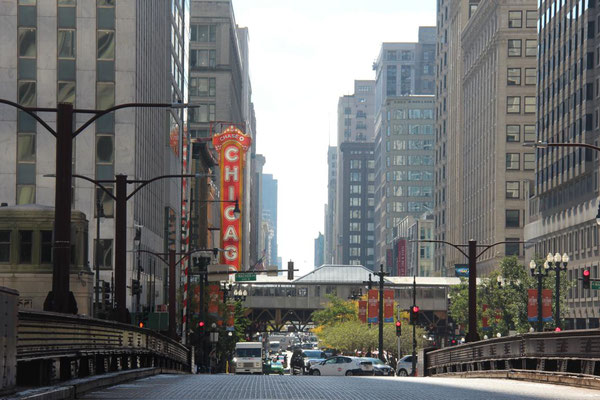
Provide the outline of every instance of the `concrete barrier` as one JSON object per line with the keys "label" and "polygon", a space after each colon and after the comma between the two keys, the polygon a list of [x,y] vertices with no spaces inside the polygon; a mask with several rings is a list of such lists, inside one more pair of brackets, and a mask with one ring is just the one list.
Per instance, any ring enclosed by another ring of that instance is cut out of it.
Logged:
{"label": "concrete barrier", "polygon": [[0,395],[13,392],[16,385],[17,361],[17,323],[18,313],[17,308],[19,292],[5,287],[0,287]]}

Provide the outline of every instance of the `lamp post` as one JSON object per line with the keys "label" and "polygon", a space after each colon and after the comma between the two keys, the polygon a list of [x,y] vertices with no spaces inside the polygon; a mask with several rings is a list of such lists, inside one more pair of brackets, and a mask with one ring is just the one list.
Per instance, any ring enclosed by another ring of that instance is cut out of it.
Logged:
{"label": "lamp post", "polygon": [[[56,176],[55,195],[55,205],[53,245],[53,265],[52,290],[48,294],[44,303],[44,310],[66,313],[77,313],[77,305],[74,297],[70,289],[70,263],[71,245],[70,241],[71,217],[71,204],[72,192],[71,188],[72,166],[72,140],[78,136],[82,131],[101,117],[116,110],[135,107],[150,108],[182,108],[191,107],[191,105],[179,103],[126,103],[103,110],[85,109],[74,109],[72,103],[59,103],[56,108],[25,107],[17,103],[0,98],[0,103],[16,108],[28,114],[38,122],[56,138],[56,145],[55,172]],[[39,112],[50,112],[56,114],[56,130],[53,129],[35,113]],[[95,114],[78,128],[74,130],[74,117],[76,113]]]}
{"label": "lamp post", "polygon": [[537,319],[537,331],[542,333],[543,329],[542,308],[542,288],[543,278],[548,275],[549,265],[546,260],[543,264],[536,264],[535,260],[531,260],[529,265],[531,274],[531,276],[537,278],[538,282],[537,297],[538,306]]}
{"label": "lamp post", "polygon": [[561,256],[558,252],[553,256],[550,252],[547,256],[547,262],[550,269],[554,270],[556,275],[555,286],[555,317],[557,331],[561,329],[560,310],[560,279],[561,271],[566,271],[569,260],[569,256],[565,253]]}
{"label": "lamp post", "polygon": [[[446,241],[438,240],[417,240],[417,242],[430,243],[440,243],[449,245],[455,248],[466,257],[468,258],[469,271],[468,296],[468,322],[469,330],[465,338],[465,342],[472,342],[479,341],[480,339],[477,329],[476,285],[477,269],[477,259],[481,256],[488,250],[493,247],[498,245],[510,243],[526,243],[522,241],[503,241],[487,245],[478,245],[476,240],[471,239],[466,246],[465,244],[457,245]],[[468,248],[467,252],[463,251],[464,246]],[[478,254],[478,247],[483,249]]]}
{"label": "lamp post", "polygon": [[99,252],[100,236],[100,218],[105,216],[104,211],[100,197],[98,197],[96,204],[97,209],[96,210],[97,217],[96,230],[95,262],[95,275],[96,279],[95,296],[95,300],[94,317],[98,318],[99,314],[100,304],[100,256]]}

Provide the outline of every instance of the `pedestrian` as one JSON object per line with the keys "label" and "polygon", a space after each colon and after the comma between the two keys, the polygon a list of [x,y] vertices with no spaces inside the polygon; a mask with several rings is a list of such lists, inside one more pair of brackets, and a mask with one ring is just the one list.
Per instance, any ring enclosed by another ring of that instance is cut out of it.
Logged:
{"label": "pedestrian", "polygon": [[372,357],[372,355],[371,348],[369,348],[366,354],[366,357]]}

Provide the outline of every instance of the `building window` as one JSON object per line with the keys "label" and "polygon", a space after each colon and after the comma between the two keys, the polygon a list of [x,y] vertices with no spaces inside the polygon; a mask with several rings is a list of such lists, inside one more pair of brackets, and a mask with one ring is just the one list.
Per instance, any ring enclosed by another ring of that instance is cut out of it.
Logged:
{"label": "building window", "polygon": [[216,50],[196,50],[190,50],[190,67],[193,69],[210,68],[214,68],[216,65]]}
{"label": "building window", "polygon": [[521,85],[521,68],[508,68],[507,71],[507,84],[508,86],[517,85]]}
{"label": "building window", "polygon": [[32,260],[33,240],[33,231],[29,230],[19,231],[19,264],[31,264]]}
{"label": "building window", "polygon": [[536,111],[536,97],[534,96],[525,96],[524,99],[524,113],[535,113]]}
{"label": "building window", "polygon": [[41,250],[40,255],[40,264],[52,264],[52,231],[42,230],[40,233],[40,240],[41,244],[40,249]]}
{"label": "building window", "polygon": [[356,160],[356,159],[354,160],[350,160],[350,168],[355,169],[360,169],[362,167],[362,163],[361,160]]}
{"label": "building window", "polygon": [[97,34],[97,59],[102,60],[114,60],[115,56],[115,31],[103,31],[99,30]]}
{"label": "building window", "polygon": [[537,40],[533,39],[528,39],[524,41],[526,45],[525,54],[526,57],[536,57],[537,53]]}
{"label": "building window", "polygon": [[518,210],[507,210],[505,211],[506,221],[506,227],[509,228],[519,228],[520,226],[520,219],[519,221],[520,211]]}
{"label": "building window", "polygon": [[537,26],[537,10],[527,10],[526,13],[526,28],[536,28]]}
{"label": "building window", "polygon": [[522,11],[509,11],[508,14],[508,27],[511,28],[521,28],[522,26]]}
{"label": "building window", "polygon": [[524,162],[523,169],[526,170],[535,170],[536,162],[536,158],[534,153],[525,153],[523,154],[524,158]]}
{"label": "building window", "polygon": [[508,40],[508,56],[511,57],[520,57],[522,53],[521,49],[522,45],[522,41],[519,39],[512,39]]}
{"label": "building window", "polygon": [[96,265],[101,268],[112,268],[112,239],[103,239],[97,240],[96,238],[95,243]]}
{"label": "building window", "polygon": [[189,92],[190,96],[207,97],[215,97],[216,93],[216,78],[207,78],[191,77],[190,80],[190,90]]}
{"label": "building window", "polygon": [[506,141],[509,142],[519,142],[520,140],[520,125],[506,125]]}
{"label": "building window", "polygon": [[524,125],[524,141],[527,142],[532,142],[536,141],[536,126],[534,125]]}
{"label": "building window", "polygon": [[520,182],[518,181],[506,181],[506,199],[519,199],[520,197]]}
{"label": "building window", "polygon": [[190,108],[188,112],[189,112],[189,118],[190,122],[197,123],[204,123],[216,120],[215,119],[215,104],[199,104],[198,107]]}
{"label": "building window", "polygon": [[5,263],[10,262],[10,239],[11,231],[7,230],[3,230],[1,231],[0,232],[0,262],[1,262]]}
{"label": "building window", "polygon": [[525,85],[534,85],[536,84],[537,76],[537,70],[534,68],[525,68]]}
{"label": "building window", "polygon": [[514,243],[506,243],[505,246],[505,255],[508,256],[519,256],[520,254],[520,245],[518,242],[521,240],[518,238],[506,238],[505,241],[508,242],[516,242]]}
{"label": "building window", "polygon": [[216,25],[191,25],[191,34],[190,41],[207,43],[210,42],[216,42]]}
{"label": "building window", "polygon": [[509,170],[519,170],[520,168],[520,153],[507,153],[506,156],[506,169]]}
{"label": "building window", "polygon": [[519,114],[520,112],[520,106],[521,100],[520,96],[508,96],[507,99],[507,113],[512,114]]}

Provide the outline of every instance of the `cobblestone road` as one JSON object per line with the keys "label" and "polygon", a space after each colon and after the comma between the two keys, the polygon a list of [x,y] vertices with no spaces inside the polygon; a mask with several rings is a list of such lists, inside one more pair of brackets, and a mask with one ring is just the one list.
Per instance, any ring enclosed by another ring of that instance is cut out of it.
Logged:
{"label": "cobblestone road", "polygon": [[600,399],[600,391],[563,386],[531,383],[511,380],[478,379],[424,378],[331,377],[293,376],[195,375],[160,375],[88,393],[85,399],[175,399],[179,400],[196,399],[225,399],[229,400],[246,399],[330,399],[358,400],[373,399],[381,400],[394,399],[419,400],[423,399],[464,400],[476,399],[493,400],[555,399],[570,400]]}

